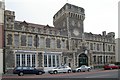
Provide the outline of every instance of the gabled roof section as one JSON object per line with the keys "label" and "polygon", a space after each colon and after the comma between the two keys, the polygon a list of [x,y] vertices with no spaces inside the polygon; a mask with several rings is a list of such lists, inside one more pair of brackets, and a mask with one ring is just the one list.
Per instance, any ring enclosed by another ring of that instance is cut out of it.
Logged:
{"label": "gabled roof section", "polygon": [[32,27],[39,28],[44,29],[42,28],[51,30],[60,31],[58,29],[52,26],[50,26],[47,24],[48,25],[43,25],[39,24],[31,23],[24,21],[15,21],[15,26],[22,26],[23,25],[28,27]]}
{"label": "gabled roof section", "polygon": [[43,25],[39,24],[31,23],[24,21],[16,21],[14,22],[20,25],[24,25],[33,27],[42,28],[55,28],[53,26],[49,26],[47,23],[47,25]]}
{"label": "gabled roof section", "polygon": [[25,21],[24,21],[20,23],[20,25],[24,25],[27,26],[29,24]]}

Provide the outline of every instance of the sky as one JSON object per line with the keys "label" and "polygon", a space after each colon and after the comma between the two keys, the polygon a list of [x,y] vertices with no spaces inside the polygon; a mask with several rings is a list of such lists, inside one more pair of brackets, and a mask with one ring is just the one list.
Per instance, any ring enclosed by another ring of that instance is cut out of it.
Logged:
{"label": "sky", "polygon": [[84,32],[92,32],[94,34],[102,34],[102,31],[106,31],[107,33],[111,32],[115,32],[115,37],[118,38],[118,1],[120,0],[5,0],[5,4],[6,10],[16,11],[15,12],[15,19],[18,21],[23,21],[25,20],[27,22],[39,24],[45,25],[49,24],[47,25],[53,26],[53,17],[55,13],[59,10],[67,3],[68,3],[81,7],[85,9],[85,13],[84,28]]}

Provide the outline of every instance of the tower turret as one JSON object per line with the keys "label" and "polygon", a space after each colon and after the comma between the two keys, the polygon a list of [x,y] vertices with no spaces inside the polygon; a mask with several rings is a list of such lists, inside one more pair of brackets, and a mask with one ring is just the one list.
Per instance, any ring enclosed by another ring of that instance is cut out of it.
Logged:
{"label": "tower turret", "polygon": [[61,34],[72,37],[82,38],[82,33],[84,33],[83,20],[84,22],[85,16],[84,9],[81,7],[76,6],[68,3],[67,3],[54,15],[53,20],[53,22],[54,26],[60,30],[61,32]]}
{"label": "tower turret", "polygon": [[[72,50],[72,45],[71,47],[72,43],[71,45],[72,41],[71,42],[72,38],[82,39],[82,35],[84,32],[83,22],[85,18],[85,12],[83,8],[81,7],[76,6],[68,3],[67,3],[54,15],[53,20],[53,24],[59,31],[60,29],[60,34],[68,37],[68,45],[67,43],[69,51],[71,48]],[[77,41],[76,42],[77,44]]]}

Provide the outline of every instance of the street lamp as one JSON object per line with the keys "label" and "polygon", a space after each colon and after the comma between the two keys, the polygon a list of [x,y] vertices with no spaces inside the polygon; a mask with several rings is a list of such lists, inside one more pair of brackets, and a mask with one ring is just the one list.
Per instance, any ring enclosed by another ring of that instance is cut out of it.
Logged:
{"label": "street lamp", "polygon": [[105,38],[103,44],[103,48],[104,60],[104,66],[105,64]]}

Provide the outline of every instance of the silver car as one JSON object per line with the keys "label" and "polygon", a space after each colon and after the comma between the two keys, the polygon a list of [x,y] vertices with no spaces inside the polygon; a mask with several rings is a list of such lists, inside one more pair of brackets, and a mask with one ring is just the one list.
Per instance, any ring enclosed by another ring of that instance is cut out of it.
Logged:
{"label": "silver car", "polygon": [[70,73],[71,72],[71,68],[68,66],[60,66],[62,67],[57,67],[48,71],[48,73],[52,74],[63,73]]}
{"label": "silver car", "polygon": [[83,65],[80,67],[75,69],[74,71],[77,72],[81,72],[90,71],[91,69],[91,67],[84,65]]}

